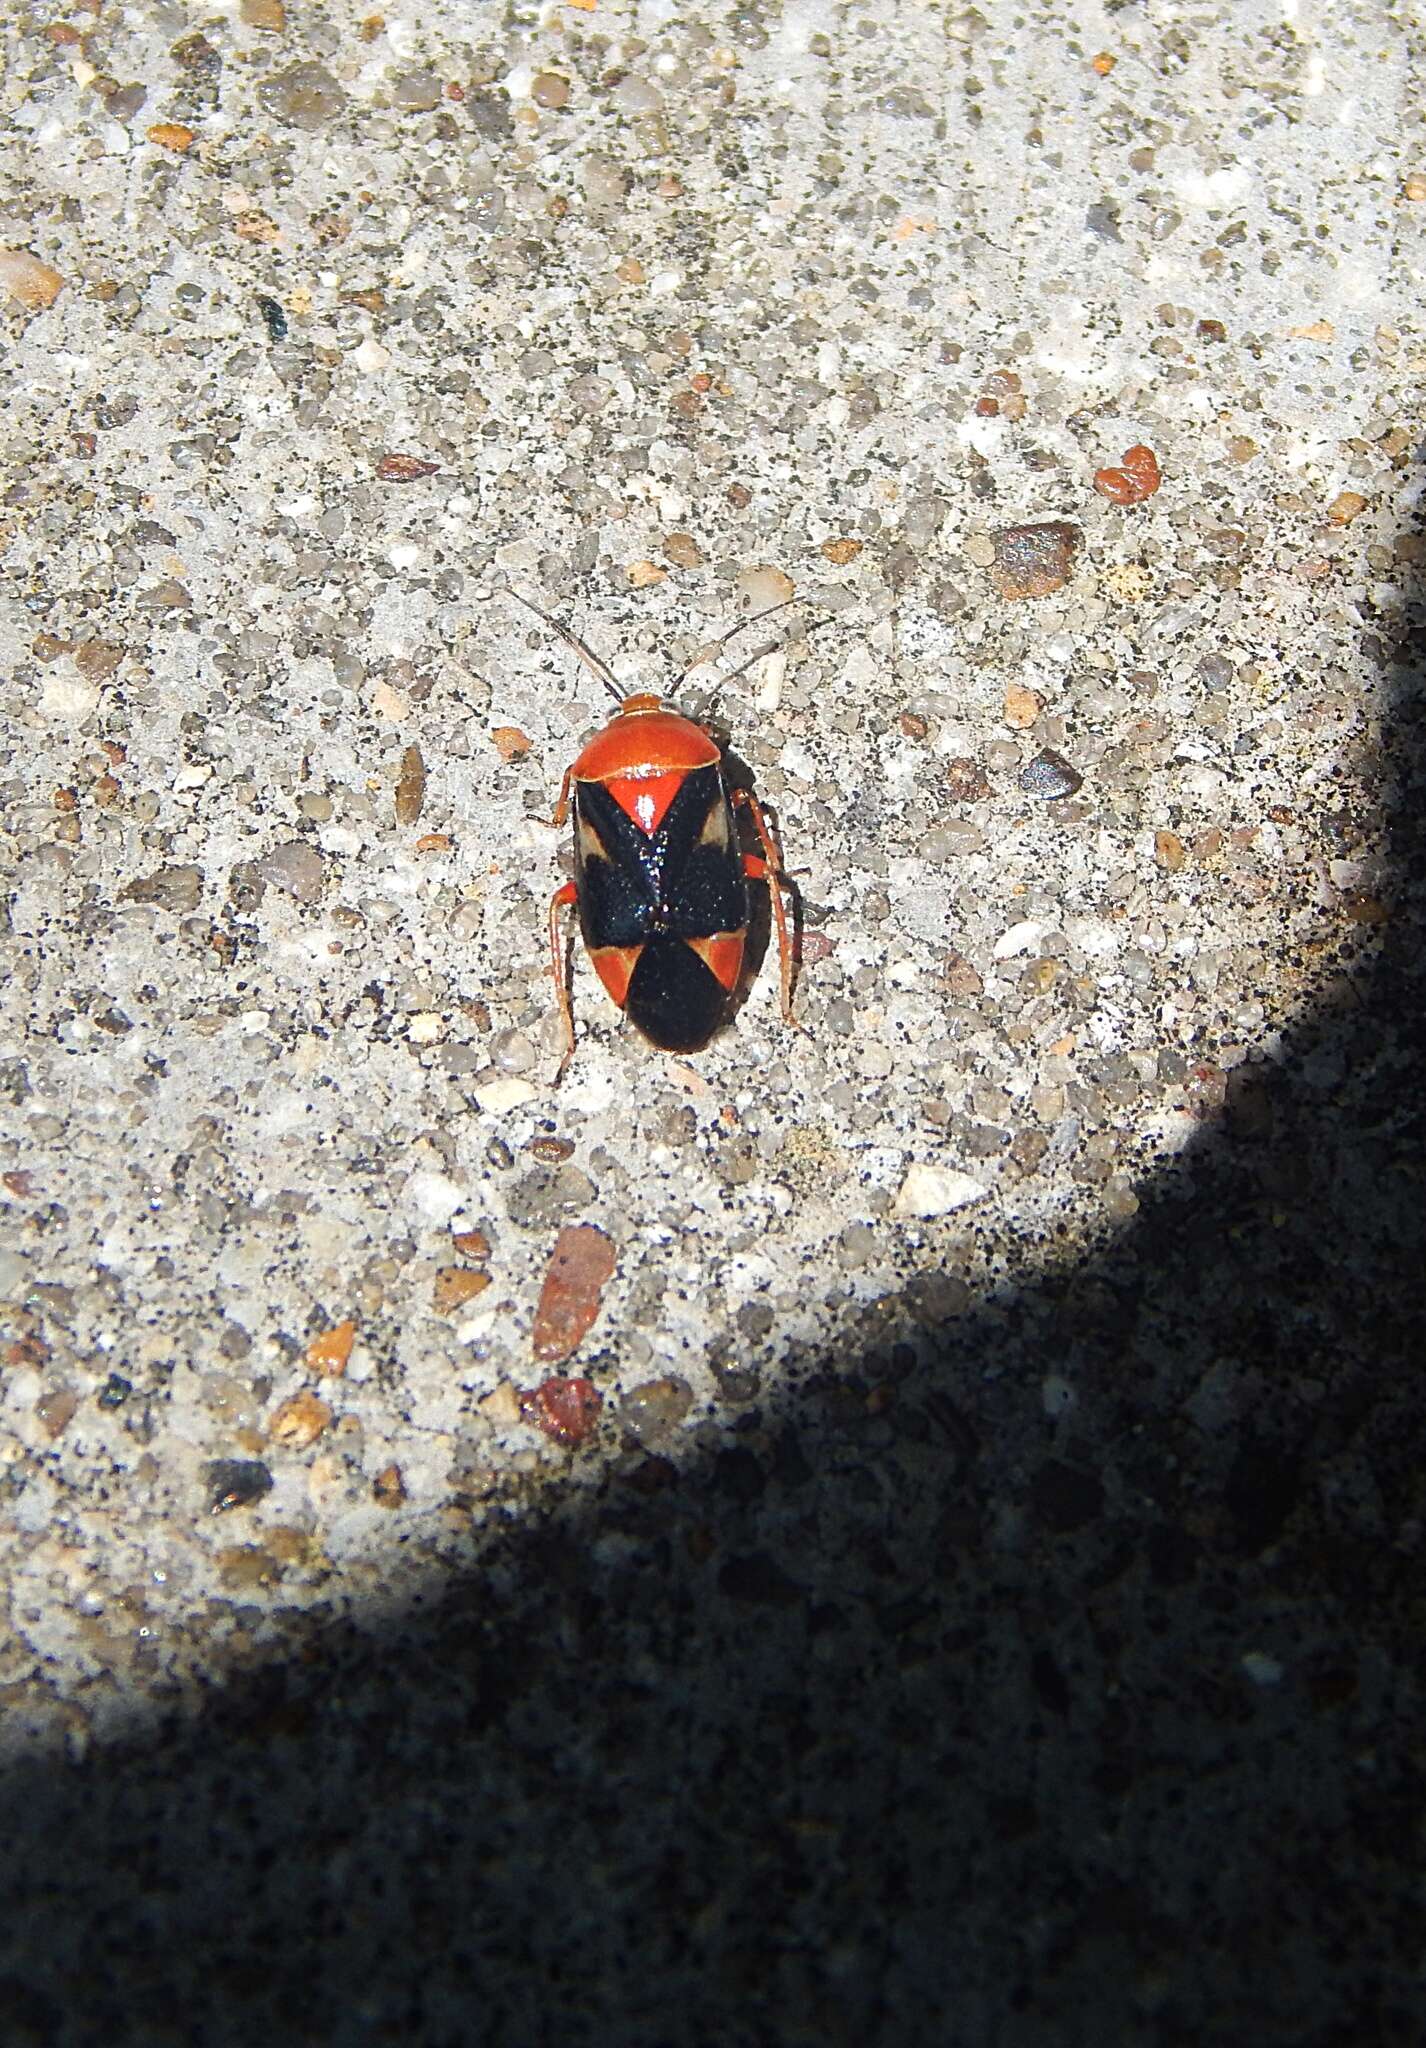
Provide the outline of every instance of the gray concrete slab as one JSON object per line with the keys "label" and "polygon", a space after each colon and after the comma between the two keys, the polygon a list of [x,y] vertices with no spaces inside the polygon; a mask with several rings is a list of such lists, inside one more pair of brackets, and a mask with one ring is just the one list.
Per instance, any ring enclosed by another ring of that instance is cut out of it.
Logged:
{"label": "gray concrete slab", "polygon": [[[370,15],[249,0],[9,18],[0,230],[0,692],[8,933],[3,1003],[0,1754],[7,1772],[3,2006],[16,2041],[1120,2041],[1409,2039],[1419,2006],[1420,1092],[1420,414],[1426,173],[1417,26],[1381,3],[928,8],[405,5]],[[562,1083],[544,911],[571,858],[548,819],[566,765],[612,707],[564,643],[509,600],[512,585],[587,639],[626,688],[675,694],[774,811],[800,898],[796,1032],[780,1022],[774,948],[705,1052],[664,1056],[632,1032],[576,960],[577,1052]],[[615,1268],[569,1360],[536,1357],[536,1307],[562,1227],[603,1230]],[[591,1382],[600,1419],[575,1450],[530,1401],[551,1372]],[[716,637],[792,590],[797,603],[701,661]]]}

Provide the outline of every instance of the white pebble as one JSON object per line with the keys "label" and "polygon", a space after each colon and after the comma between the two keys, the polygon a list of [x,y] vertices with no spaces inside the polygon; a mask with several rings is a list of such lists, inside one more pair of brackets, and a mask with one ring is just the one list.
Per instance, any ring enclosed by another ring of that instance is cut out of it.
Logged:
{"label": "white pebble", "polygon": [[433,1225],[443,1225],[462,1208],[466,1198],[463,1190],[448,1176],[431,1170],[417,1170],[409,1176],[405,1189],[406,1201],[425,1219]]}
{"label": "white pebble", "polygon": [[500,1114],[521,1106],[536,1097],[540,1091],[536,1085],[516,1074],[492,1074],[489,1079],[478,1082],[473,1091],[476,1102],[480,1109],[489,1113]]}
{"label": "white pebble", "polygon": [[1010,927],[996,942],[993,949],[994,958],[1003,961],[1039,951],[1046,927],[1031,920],[1024,920]]}
{"label": "white pebble", "polygon": [[92,713],[98,704],[100,693],[99,686],[80,677],[52,671],[46,675],[41,693],[40,706],[43,715],[73,726],[81,725]]}
{"label": "white pebble", "polygon": [[952,1212],[981,1200],[989,1191],[984,1185],[959,1169],[918,1162],[911,1165],[895,1200],[893,1213],[904,1217],[931,1218]]}
{"label": "white pebble", "polygon": [[786,650],[778,649],[764,658],[755,668],[754,673],[757,679],[754,695],[754,707],[760,711],[769,712],[779,708],[788,664]]}

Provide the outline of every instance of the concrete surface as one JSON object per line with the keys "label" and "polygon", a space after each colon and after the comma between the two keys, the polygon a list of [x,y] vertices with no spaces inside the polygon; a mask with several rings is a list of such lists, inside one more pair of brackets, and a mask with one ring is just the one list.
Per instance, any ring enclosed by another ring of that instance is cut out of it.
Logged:
{"label": "concrete surface", "polygon": [[[373,13],[245,1],[6,11],[0,640],[8,922],[3,1034],[0,1749],[5,1767],[0,2003],[6,2042],[925,2042],[1406,2041],[1421,2021],[1421,1714],[1419,453],[1426,172],[1417,27],[1383,0],[948,8],[407,5]],[[790,578],[800,601],[677,684],[775,810],[802,898],[801,1035],[780,1027],[771,957],[727,1030],[693,1060],[651,1052],[576,962],[577,1057],[561,1087],[542,920],[569,853],[543,822],[579,740],[609,709],[571,653],[502,595],[512,583],[586,637],[630,688],[659,688]],[[618,1264],[573,1361],[603,1396],[599,1431],[573,1453],[532,1426],[534,1310],[560,1227],[602,1227]],[[1052,521],[1075,529],[1067,581],[1040,598],[997,588],[998,533]],[[1155,450],[1161,488],[1126,508],[1093,485],[1136,443]],[[1049,797],[1019,779],[1046,750],[1069,765]]]}

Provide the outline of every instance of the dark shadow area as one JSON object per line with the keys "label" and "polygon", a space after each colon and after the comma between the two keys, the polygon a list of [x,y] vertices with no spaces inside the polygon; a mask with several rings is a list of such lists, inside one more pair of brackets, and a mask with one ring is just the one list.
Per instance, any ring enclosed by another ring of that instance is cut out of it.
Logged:
{"label": "dark shadow area", "polygon": [[[1426,1502],[1421,1199],[1423,772],[1418,705],[1424,658],[1419,618],[1378,651],[1395,712],[1378,779],[1393,843],[1380,946],[1290,1031],[1281,1064],[1242,1070],[1195,1146],[1146,1190],[1135,1223],[1095,1260],[954,1317],[954,1288],[930,1277],[868,1324],[860,1354],[786,1359],[725,1449],[684,1466],[631,1453],[591,1503],[570,1500],[503,1538],[430,1609],[375,1616],[360,1630],[312,1618],[282,1659],[237,1672],[200,1718],[71,1768],[22,1768],[4,1786],[0,2036],[8,2044],[496,2043],[952,2043],[981,2048],[1082,2044],[1409,2042],[1420,2030],[1426,1756],[1421,1679]],[[1078,1391],[1060,1422],[1046,1415],[1046,1374]]]}

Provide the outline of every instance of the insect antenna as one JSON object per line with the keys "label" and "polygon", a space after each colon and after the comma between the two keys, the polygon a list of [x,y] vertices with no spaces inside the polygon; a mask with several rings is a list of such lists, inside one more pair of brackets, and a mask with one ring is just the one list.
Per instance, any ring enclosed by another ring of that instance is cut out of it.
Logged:
{"label": "insect antenna", "polygon": [[[776,651],[779,643],[774,640],[758,647],[739,665],[719,678],[717,687],[720,691],[728,684],[746,674],[756,663],[767,655]],[[840,622],[833,614],[809,622],[803,627],[804,638],[809,638],[815,633]],[[779,610],[783,607],[779,605],[770,609]],[[744,623],[750,624],[755,622],[750,620]],[[790,603],[796,600],[786,600]]]}
{"label": "insect antenna", "polygon": [[[749,627],[784,610],[797,601],[794,596],[766,608],[735,624],[710,643],[706,643],[675,679],[674,689],[680,689],[693,670],[713,660],[727,642]],[[733,676],[739,675],[767,650],[761,650],[759,654],[752,656],[744,667],[733,672]]]}
{"label": "insect antenna", "polygon": [[506,585],[506,594],[513,598],[538,618],[566,645],[570,648],[599,679],[621,707],[628,693],[620,687],[607,665],[581,640],[556,619],[511,586]]}

